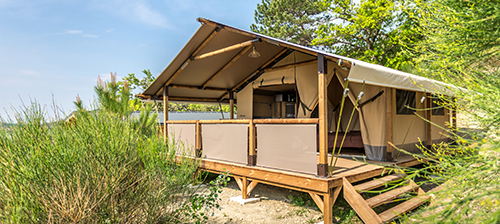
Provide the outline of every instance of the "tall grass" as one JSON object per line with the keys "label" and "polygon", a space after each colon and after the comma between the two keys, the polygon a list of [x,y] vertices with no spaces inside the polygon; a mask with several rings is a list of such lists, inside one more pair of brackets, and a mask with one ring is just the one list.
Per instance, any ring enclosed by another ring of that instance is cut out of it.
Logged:
{"label": "tall grass", "polygon": [[[16,118],[17,125],[6,128],[0,128],[0,222],[5,223],[178,223],[190,221],[199,222],[206,218],[205,205],[216,206],[217,188],[208,196],[200,194],[200,188],[187,187],[197,180],[193,177],[198,165],[195,160],[187,159],[176,160],[173,147],[163,143],[163,139],[156,134],[144,136],[144,127],[136,128],[137,122],[120,117],[107,110],[92,112],[79,111],[76,115],[76,120],[70,123],[58,122],[49,124],[38,104],[35,103],[21,111]],[[152,126],[152,133],[159,131],[158,126]]]}

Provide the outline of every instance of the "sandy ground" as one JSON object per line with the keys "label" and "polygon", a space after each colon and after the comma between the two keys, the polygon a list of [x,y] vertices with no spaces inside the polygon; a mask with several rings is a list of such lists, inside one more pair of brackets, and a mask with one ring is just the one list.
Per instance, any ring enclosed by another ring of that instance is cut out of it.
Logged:
{"label": "sandy ground", "polygon": [[[251,197],[257,197],[262,201],[243,205],[229,199],[232,197],[241,196],[241,192],[233,178],[223,190],[219,204],[223,208],[220,210],[215,210],[213,216],[209,218],[208,223],[250,223],[254,224],[257,223],[261,224],[268,223],[317,223],[322,221],[322,213],[314,208],[307,206],[300,207],[295,205],[298,197],[305,197],[303,193],[267,185],[259,183],[251,193]],[[309,204],[314,203],[309,201]]]}

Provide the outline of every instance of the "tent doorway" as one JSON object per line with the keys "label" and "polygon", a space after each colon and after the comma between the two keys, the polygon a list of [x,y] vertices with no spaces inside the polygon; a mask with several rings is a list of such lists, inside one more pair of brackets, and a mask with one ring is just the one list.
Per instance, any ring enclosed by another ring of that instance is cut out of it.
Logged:
{"label": "tent doorway", "polygon": [[[337,78],[333,78],[328,87],[328,132],[328,150],[329,154],[333,154],[333,148],[338,151],[345,134],[345,139],[342,145],[342,149],[340,155],[341,156],[352,158],[353,157],[361,157],[365,155],[365,151],[361,133],[359,112],[354,107],[354,103],[346,96],[344,102],[342,114],[340,113],[344,89]],[[311,114],[311,118],[318,118],[318,107],[317,103]],[[337,142],[335,144],[335,138],[337,126],[339,127],[337,138]],[[350,124],[349,123],[352,112],[354,111]],[[340,124],[338,125],[339,121],[339,114],[340,116]]]}

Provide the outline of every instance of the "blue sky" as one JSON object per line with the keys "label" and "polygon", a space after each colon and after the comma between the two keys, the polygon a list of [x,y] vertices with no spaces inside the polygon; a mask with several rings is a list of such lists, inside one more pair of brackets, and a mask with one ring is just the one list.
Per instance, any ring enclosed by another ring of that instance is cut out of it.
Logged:
{"label": "blue sky", "polygon": [[162,71],[181,49],[200,25],[196,20],[197,16],[207,18],[248,30],[253,21],[254,11],[260,0],[243,1],[231,0],[220,1],[176,0],[153,1],[143,0],[0,0],[0,116],[13,115],[11,107],[18,108],[22,105],[21,100],[26,104],[35,99],[50,111],[54,101],[66,114],[74,109],[73,102],[78,93],[87,106],[94,96],[93,88],[99,75],[108,80],[110,72],[116,72],[119,78],[131,73],[141,75],[142,69],[150,69],[155,76]]}

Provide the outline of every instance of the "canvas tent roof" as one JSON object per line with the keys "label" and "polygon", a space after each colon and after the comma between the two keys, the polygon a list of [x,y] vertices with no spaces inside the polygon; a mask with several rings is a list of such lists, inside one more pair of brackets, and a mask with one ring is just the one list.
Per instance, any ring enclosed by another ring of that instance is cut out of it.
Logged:
{"label": "canvas tent roof", "polygon": [[[229,99],[228,91],[239,91],[247,85],[258,78],[265,72],[274,67],[282,66],[278,62],[295,51],[315,58],[318,54],[323,54],[329,60],[338,64],[342,60],[341,66],[349,71],[348,78],[351,82],[356,82],[360,83],[364,81],[368,84],[417,91],[425,91],[452,94],[448,84],[388,68],[333,54],[310,48],[263,35],[243,30],[202,18],[198,18],[201,26],[178,54],[157,78],[139,97],[146,98],[161,98],[164,85],[169,85],[168,94],[170,101],[202,101],[215,102]],[[196,60],[197,56],[253,40],[252,44],[209,57]],[[257,58],[247,58],[252,46],[262,55]],[[295,61],[295,63],[315,63],[309,59],[302,61]]]}

